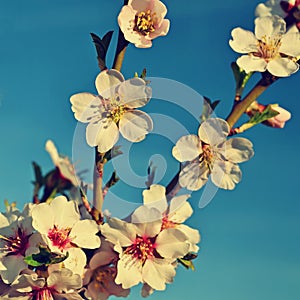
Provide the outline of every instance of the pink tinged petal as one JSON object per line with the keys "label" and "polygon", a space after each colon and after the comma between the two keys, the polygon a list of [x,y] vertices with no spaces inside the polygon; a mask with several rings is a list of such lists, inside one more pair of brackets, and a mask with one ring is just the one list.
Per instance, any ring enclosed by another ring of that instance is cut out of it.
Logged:
{"label": "pink tinged petal", "polygon": [[234,189],[236,184],[241,181],[242,174],[240,169],[239,166],[230,162],[223,161],[219,161],[214,164],[212,172],[211,177],[212,182],[217,186],[224,189],[230,190]]}
{"label": "pink tinged petal", "polygon": [[86,129],[86,136],[87,142],[91,147],[98,146],[98,150],[100,153],[104,153],[111,149],[116,143],[118,141],[119,137],[119,131],[117,125],[112,121],[108,119],[103,119],[103,120],[96,122],[93,123],[89,123]]}
{"label": "pink tinged petal", "polygon": [[216,145],[224,141],[228,135],[230,130],[230,128],[228,124],[225,120],[218,118],[210,118],[202,123],[199,128],[198,133],[199,136],[201,140],[207,144],[214,145]]}
{"label": "pink tinged petal", "polygon": [[110,98],[115,95],[115,89],[117,85],[118,85],[125,80],[123,76],[118,70],[111,69],[109,70],[105,70],[100,73],[96,78],[95,83],[98,94],[105,98],[111,99]]}
{"label": "pink tinged petal", "polygon": [[278,112],[279,112],[279,114],[272,118],[268,120],[267,119],[267,123],[273,127],[279,128],[283,128],[285,126],[285,122],[289,120],[291,117],[291,113],[283,108],[279,106],[272,105],[272,109]]}
{"label": "pink tinged petal", "polygon": [[162,213],[166,210],[168,206],[166,196],[166,191],[165,187],[157,184],[152,184],[148,190],[144,190],[143,193],[143,203],[149,207],[154,207],[156,208]]}
{"label": "pink tinged petal", "polygon": [[158,17],[160,24],[160,20],[163,20],[167,13],[167,6],[166,8],[165,4],[158,0],[154,0],[153,2],[152,0],[152,6],[151,8],[152,12],[155,12],[157,17]]}
{"label": "pink tinged petal", "polygon": [[154,291],[155,290],[151,288],[148,284],[144,283],[141,291],[141,296],[145,298],[151,295]]}
{"label": "pink tinged petal", "polygon": [[290,56],[295,57],[300,56],[300,35],[299,31],[297,32],[289,32],[281,37],[281,44],[279,48],[279,52]]}
{"label": "pink tinged petal", "polygon": [[262,58],[257,57],[250,55],[244,55],[240,57],[239,57],[236,62],[238,66],[242,69],[247,73],[258,71],[256,72],[262,72],[266,71],[267,66],[267,62]]}
{"label": "pink tinged petal", "polygon": [[255,19],[255,36],[260,40],[265,36],[273,38],[278,38],[278,35],[283,35],[286,31],[286,24],[284,20],[280,17],[275,15],[271,16],[269,16]]}
{"label": "pink tinged petal", "polygon": [[38,278],[38,275],[35,273],[31,274],[24,274],[20,275],[16,281],[12,284],[12,288],[20,292],[29,292],[33,290],[33,288],[40,289],[38,288],[43,288],[45,285],[45,279],[43,278]]}
{"label": "pink tinged petal", "polygon": [[53,227],[55,218],[55,212],[53,211],[49,208],[49,204],[45,203],[43,203],[36,205],[32,210],[32,220],[33,218],[32,224],[33,226],[39,233],[43,234],[47,234],[49,230]]}
{"label": "pink tinged petal", "polygon": [[182,223],[188,219],[192,214],[193,210],[191,206],[187,201],[187,199],[191,196],[189,195],[181,195],[176,197],[175,197],[170,201],[170,205],[168,213],[168,219],[173,222],[176,223]]}
{"label": "pink tinged petal", "polygon": [[140,39],[135,42],[131,42],[134,43],[137,48],[148,48],[152,47],[152,42],[151,40],[146,37],[148,36],[142,36],[144,35],[139,34]]}
{"label": "pink tinged petal", "polygon": [[179,162],[190,161],[191,161],[197,157],[202,153],[201,144],[201,142],[198,136],[194,135],[185,135],[187,136],[182,136],[177,142],[175,146],[174,146],[172,150],[172,154],[176,160],[177,159]]}
{"label": "pink tinged petal", "polygon": [[170,21],[168,19],[164,19],[161,23],[159,27],[153,32],[152,31],[149,35],[149,38],[152,39],[156,38],[160,36],[164,36],[168,34],[170,26]]}
{"label": "pink tinged petal", "polygon": [[54,287],[56,291],[60,293],[64,292],[68,292],[69,290],[81,288],[82,284],[81,276],[77,274],[73,274],[71,270],[64,268],[60,269],[62,270],[55,271],[51,273],[47,279],[47,285],[50,287]]}
{"label": "pink tinged petal", "polygon": [[24,257],[20,255],[9,255],[11,256],[6,256],[1,258],[1,261],[2,265],[0,270],[0,274],[2,279],[4,283],[8,284],[13,282],[17,277],[21,271],[27,268],[27,264],[24,261]]}
{"label": "pink tinged petal", "polygon": [[96,235],[99,231],[99,228],[95,221],[91,220],[81,220],[74,224],[74,225],[71,230],[70,235],[72,237],[76,237],[72,239],[72,243],[80,247],[90,249],[94,249],[100,247],[101,242],[100,241],[100,237]]}
{"label": "pink tinged petal", "polygon": [[152,222],[163,219],[162,218],[162,212],[161,212],[157,209],[155,207],[151,207],[143,205],[142,205],[135,210],[131,216],[131,222],[137,225],[139,224],[143,225],[147,225],[145,224],[140,224],[143,223]]}
{"label": "pink tinged petal", "polygon": [[135,11],[138,12],[140,12],[148,10],[150,7],[152,1],[153,3],[153,0],[142,0],[144,1],[136,0],[129,0],[128,5],[130,7]]}
{"label": "pink tinged petal", "polygon": [[177,229],[171,228],[164,230],[160,232],[156,239],[156,249],[159,254],[163,257],[165,258],[176,259],[180,257],[182,257],[187,254],[189,247],[188,243],[187,242],[187,238],[184,233]]}
{"label": "pink tinged petal", "polygon": [[248,139],[244,138],[232,138],[228,140],[222,145],[223,150],[222,154],[227,160],[232,162],[235,163],[239,163],[244,162],[248,160],[254,155],[253,146],[253,145]]}
{"label": "pink tinged petal", "polygon": [[155,290],[165,290],[166,286],[166,278],[171,279],[175,276],[176,273],[173,265],[169,263],[161,263],[161,261],[156,262],[156,258],[152,260],[146,260],[146,261],[143,268],[143,281],[153,288]]}
{"label": "pink tinged petal", "polygon": [[128,223],[115,218],[111,218],[108,223],[105,223],[105,224],[101,226],[101,232],[104,237],[109,241],[114,244],[119,244],[123,247],[129,246],[132,244],[136,237],[136,232],[137,230],[135,225],[133,224]]}
{"label": "pink tinged petal", "polygon": [[188,163],[182,170],[179,175],[179,182],[180,186],[188,189],[194,191],[198,190],[207,182],[209,174],[209,170],[205,164],[204,163],[200,164],[199,162],[191,162],[193,163]]}
{"label": "pink tinged petal", "polygon": [[[154,237],[160,232],[162,225],[161,216],[160,214],[160,218],[155,221],[151,221],[146,223],[135,223],[135,224],[137,228],[137,233],[139,236],[146,237]],[[158,215],[157,216],[158,218]]]}
{"label": "pink tinged petal", "polygon": [[64,267],[70,270],[75,274],[80,274],[81,276],[84,272],[84,269],[86,265],[87,261],[87,259],[85,253],[79,248],[70,248],[67,250],[69,255],[66,260],[63,261]]}
{"label": "pink tinged petal", "polygon": [[146,86],[146,84],[144,80],[140,78],[133,78],[123,82],[119,85],[117,90],[118,94],[120,97],[120,104],[130,108],[136,108],[145,106],[149,101],[152,95],[152,89],[148,86]]}
{"label": "pink tinged petal", "polygon": [[138,260],[133,259],[131,255],[124,254],[126,255],[121,255],[117,265],[117,275],[115,279],[116,284],[121,284],[124,289],[126,289],[130,288],[135,285],[136,285],[142,281],[142,265],[140,261]]}
{"label": "pink tinged petal", "polygon": [[101,266],[104,266],[110,264],[114,258],[115,259],[117,257],[116,253],[112,251],[102,251],[102,250],[100,247],[101,250],[95,254],[94,254],[89,263],[89,267],[92,269],[95,269]]}
{"label": "pink tinged petal", "polygon": [[153,127],[153,123],[152,120],[149,115],[144,112],[137,110],[132,110],[134,111],[129,111],[124,113],[124,114],[120,120],[119,125],[119,129],[124,138],[132,142],[138,142],[144,139],[146,135],[147,134],[152,131]]}
{"label": "pink tinged petal", "polygon": [[284,58],[280,57],[270,61],[267,66],[267,70],[273,75],[279,77],[286,77],[298,71],[299,67],[299,65],[295,62],[288,58]]}
{"label": "pink tinged petal", "polygon": [[55,213],[54,222],[55,225],[59,225],[59,227],[63,228],[72,227],[80,218],[78,207],[75,201],[68,201],[66,197],[64,196],[58,196],[51,201],[49,207],[50,205],[51,211]]}
{"label": "pink tinged petal", "polygon": [[80,93],[72,96],[71,95],[70,101],[72,105],[71,109],[74,113],[75,118],[79,121],[85,123],[89,122],[93,119],[95,118],[99,118],[99,108],[100,104],[101,104],[99,99],[98,96],[88,93]]}
{"label": "pink tinged petal", "polygon": [[258,42],[255,36],[251,31],[245,30],[239,27],[234,29],[233,29],[231,33],[233,39],[229,41],[229,44],[231,48],[235,51],[239,53],[245,53],[256,52],[257,48]]}

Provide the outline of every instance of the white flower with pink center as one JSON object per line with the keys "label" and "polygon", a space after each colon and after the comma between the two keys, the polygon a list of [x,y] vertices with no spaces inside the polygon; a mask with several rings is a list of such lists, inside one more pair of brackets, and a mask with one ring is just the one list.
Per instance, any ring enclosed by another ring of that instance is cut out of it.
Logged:
{"label": "white flower with pink center", "polygon": [[168,33],[170,25],[170,21],[163,18],[166,16],[167,10],[166,6],[162,2],[158,0],[129,0],[128,5],[124,5],[118,17],[118,21],[120,28],[123,33],[126,40],[134,44],[139,48],[147,48],[152,46],[152,40],[160,36],[164,36]]}
{"label": "white flower with pink center", "polygon": [[189,135],[181,137],[177,142],[172,151],[173,156],[179,161],[183,163],[182,169],[179,175],[179,185],[190,190],[199,190],[207,181],[209,176],[214,184],[220,188],[232,190],[241,179],[242,174],[238,164],[239,163],[249,160],[254,154],[252,142],[244,138],[236,138],[226,139],[230,131],[230,128],[227,122],[219,118],[210,118],[202,123],[198,130],[198,136],[194,135]]}
{"label": "white flower with pink center", "polygon": [[86,128],[86,139],[89,146],[97,146],[99,152],[104,153],[110,150],[117,142],[119,138],[119,132],[126,139],[132,142],[138,142],[144,139],[147,134],[152,130],[153,126],[152,120],[148,114],[135,108],[142,107],[147,104],[151,97],[151,88],[147,86],[144,80],[140,78],[133,78],[125,81],[124,76],[118,71],[113,69],[103,71],[97,76],[95,84],[99,95],[95,95],[88,93],[81,93],[73,95],[70,99],[75,118],[79,121],[88,124]]}
{"label": "white flower with pink center", "polygon": [[18,214],[13,217],[13,213],[6,216],[0,213],[0,274],[4,283],[10,283],[14,281],[21,271],[28,267],[24,261],[24,257],[32,254],[36,249],[31,247],[35,247],[36,234],[33,234],[32,219],[31,219],[29,206],[26,206],[22,213]]}
{"label": "white flower with pink center", "polygon": [[63,300],[61,299],[70,300],[80,300],[83,298],[78,294],[77,290],[81,288],[82,282],[80,275],[76,274],[73,274],[71,270],[63,268],[64,269],[56,270],[50,273],[48,278],[39,277],[35,272],[28,270],[18,277],[15,282],[11,285],[11,288],[8,293],[8,298],[30,300]]}
{"label": "white flower with pink center", "polygon": [[106,239],[115,245],[113,249],[119,253],[119,260],[117,264],[117,275],[115,281],[118,284],[122,284],[123,289],[129,288],[140,283],[145,283],[155,290],[164,290],[167,283],[171,283],[175,274],[176,259],[182,257],[188,253],[189,247],[186,236],[179,230],[175,228],[171,228],[161,231],[162,224],[160,211],[143,206],[143,210],[135,213],[134,221],[137,223],[129,223],[115,218],[111,218],[108,223],[101,226],[101,231]]}
{"label": "white flower with pink center", "polygon": [[[190,245],[189,252],[196,252],[200,249],[196,244],[200,242],[200,235],[198,231],[184,224],[183,223],[192,215],[193,211],[192,207],[187,200],[190,196],[189,194],[182,195],[174,197],[168,202],[166,196],[166,191],[165,187],[157,184],[152,184],[149,189],[143,191],[143,197],[144,205],[158,209],[161,213],[162,222],[162,226],[161,231],[170,228],[177,228],[185,234]],[[141,208],[139,208],[135,211],[137,211]],[[133,217],[134,220],[134,214]]]}
{"label": "white flower with pink center", "polygon": [[244,55],[238,58],[236,62],[238,66],[247,72],[263,72],[268,71],[273,75],[279,77],[286,77],[299,70],[299,66],[297,62],[300,52],[300,32],[292,30],[286,32],[286,24],[284,20],[277,16],[269,16],[255,19],[255,34],[247,30],[240,28],[236,28],[232,30],[232,40],[229,41],[229,44],[233,50]]}
{"label": "white flower with pink center", "polygon": [[66,197],[60,196],[55,198],[49,203],[42,203],[35,206],[32,211],[33,227],[41,234],[44,241],[48,246],[52,252],[56,252],[66,254],[68,251],[69,257],[64,261],[64,265],[75,273],[82,273],[85,265],[86,265],[86,257],[84,252],[80,248],[94,249],[100,246],[100,239],[97,235],[99,228],[95,221],[91,220],[80,220],[80,216],[77,204],[73,201],[67,201]]}

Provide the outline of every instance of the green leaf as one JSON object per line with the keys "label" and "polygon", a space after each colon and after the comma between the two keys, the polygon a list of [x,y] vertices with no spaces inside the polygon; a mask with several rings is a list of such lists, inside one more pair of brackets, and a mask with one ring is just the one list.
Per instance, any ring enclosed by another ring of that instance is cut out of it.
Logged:
{"label": "green leaf", "polygon": [[257,112],[252,116],[248,122],[248,123],[252,123],[250,124],[255,125],[263,122],[269,119],[274,117],[280,113],[272,109],[272,105],[268,105],[264,110],[263,112]]}
{"label": "green leaf", "polygon": [[251,77],[253,74],[253,72],[246,73],[246,72],[239,67],[236,63],[237,62],[233,62],[231,65],[231,66],[234,76],[236,83],[236,94],[240,96],[241,96],[244,89],[248,81]]}
{"label": "green leaf", "polygon": [[44,184],[44,178],[42,174],[41,168],[36,162],[32,162],[33,167],[35,176],[35,180],[34,184],[41,186]]}
{"label": "green leaf", "polygon": [[33,254],[24,258],[25,263],[29,264],[28,265],[33,267],[46,266],[53,264],[59,263],[63,261],[69,256],[68,251],[65,256],[62,254],[52,253],[48,247],[40,244],[39,249],[40,253],[34,254]]}
{"label": "green leaf", "polygon": [[192,261],[183,259],[184,258],[180,258],[179,257],[178,262],[182,265],[187,269],[192,269],[190,270],[195,271],[195,269],[194,265]]}
{"label": "green leaf", "polygon": [[200,117],[200,121],[203,122],[208,119],[216,108],[217,106],[220,102],[220,100],[217,100],[213,102],[207,97],[204,96],[203,102],[203,106],[202,115]]}
{"label": "green leaf", "polygon": [[193,262],[191,261],[195,259],[199,256],[198,255],[193,253],[189,253],[182,258],[177,259],[177,261],[181,264],[187,269],[192,269],[190,270],[195,271],[195,268]]}

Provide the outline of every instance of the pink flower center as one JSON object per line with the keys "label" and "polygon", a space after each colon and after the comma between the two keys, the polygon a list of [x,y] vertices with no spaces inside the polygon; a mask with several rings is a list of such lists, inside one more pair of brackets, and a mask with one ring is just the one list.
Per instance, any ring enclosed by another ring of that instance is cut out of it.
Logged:
{"label": "pink flower center", "polygon": [[162,224],[161,231],[165,229],[172,228],[176,228],[177,224],[172,221],[168,219],[168,216],[164,216],[162,220]]}
{"label": "pink flower center", "polygon": [[71,244],[72,238],[70,237],[69,236],[71,229],[69,228],[58,228],[58,226],[54,225],[53,228],[48,231],[48,238],[52,241],[52,245],[57,247],[61,250],[63,250],[72,247]]}
{"label": "pink flower center", "polygon": [[156,13],[152,13],[151,10],[147,10],[146,12],[142,12],[138,13],[135,17],[135,25],[133,29],[138,32],[145,36],[150,35],[148,34],[155,31],[155,25],[157,22],[157,20]]}
{"label": "pink flower center", "polygon": [[53,289],[46,287],[43,288],[34,290],[33,291],[31,294],[31,299],[34,300],[54,300],[54,298],[51,291]]}
{"label": "pink flower center", "polygon": [[7,237],[0,235],[0,239],[4,241],[4,247],[0,249],[1,253],[2,251],[7,253],[7,255],[20,255],[25,256],[25,252],[28,247],[28,242],[29,236],[25,234],[23,230],[20,228],[18,228],[14,235],[15,236]]}
{"label": "pink flower center", "polygon": [[156,246],[154,242],[154,238],[143,237],[137,236],[133,244],[126,249],[125,252],[127,254],[131,254],[133,258],[140,260],[141,260],[143,264],[147,259],[150,259],[154,257],[154,253]]}

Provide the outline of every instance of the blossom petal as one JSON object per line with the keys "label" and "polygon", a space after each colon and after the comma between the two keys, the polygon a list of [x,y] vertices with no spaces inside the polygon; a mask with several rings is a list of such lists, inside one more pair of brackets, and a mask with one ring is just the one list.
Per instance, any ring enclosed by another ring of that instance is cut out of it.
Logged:
{"label": "blossom petal", "polygon": [[62,270],[55,271],[51,273],[47,279],[47,283],[49,287],[54,287],[57,292],[61,293],[63,292],[67,292],[72,289],[77,289],[81,288],[82,283],[81,276],[78,274],[74,274],[71,270],[64,268],[60,269]]}
{"label": "blossom petal", "polygon": [[49,204],[45,203],[40,203],[33,208],[32,213],[32,219],[33,219],[32,223],[33,227],[40,233],[43,234],[47,234],[50,228],[52,228],[54,224],[55,216],[55,212],[50,209],[49,208]]}
{"label": "blossom petal", "polygon": [[[53,225],[59,225],[59,226],[64,228],[71,227],[80,219],[79,211],[77,205],[75,201],[68,201],[66,197],[64,196],[58,196],[51,201],[50,205],[51,209],[55,214],[54,221]],[[47,213],[44,217],[44,218],[47,217]]]}
{"label": "blossom petal", "polygon": [[229,44],[231,48],[235,51],[239,53],[245,53],[256,52],[257,50],[257,44],[258,42],[255,36],[251,31],[245,30],[239,27],[234,29],[233,29],[231,33],[233,39],[229,41]]}
{"label": "blossom petal", "polygon": [[70,236],[75,237],[71,242],[80,247],[90,249],[94,249],[99,247],[101,242],[100,241],[100,237],[96,235],[99,231],[98,225],[92,220],[81,220],[77,222],[76,222],[74,226],[72,228],[70,234]]}
{"label": "blossom petal", "polygon": [[299,67],[299,65],[295,62],[288,58],[284,58],[280,57],[270,61],[267,66],[267,70],[273,75],[279,77],[286,77],[298,71]]}
{"label": "blossom petal", "polygon": [[172,150],[172,154],[176,160],[177,159],[180,162],[188,161],[192,161],[194,159],[202,153],[201,144],[201,142],[198,136],[194,135],[185,135],[187,136],[182,136],[176,143]]}
{"label": "blossom petal", "polygon": [[21,292],[24,291],[24,292],[28,292],[28,288],[31,292],[32,288],[32,287],[39,288],[43,288],[45,284],[45,279],[43,278],[38,278],[38,275],[35,273],[31,274],[24,274],[20,275],[16,281],[12,284],[13,289]]}
{"label": "blossom petal", "polygon": [[177,227],[177,229],[181,230],[187,237],[188,238],[188,242],[191,244],[190,247],[189,251],[196,252],[198,251],[198,247],[196,246],[195,248],[195,244],[199,243],[200,241],[200,236],[199,231],[188,226],[184,224],[179,224]]}
{"label": "blossom petal", "polygon": [[267,65],[267,63],[263,58],[257,57],[250,55],[244,55],[240,57],[239,57],[236,62],[238,66],[242,69],[247,73],[253,72],[255,71],[259,72],[263,72],[266,71]]}
{"label": "blossom petal", "polygon": [[129,0],[128,5],[130,7],[135,11],[136,11],[136,13],[142,12],[148,10],[150,5],[151,1],[147,0],[143,1],[137,0]]}
{"label": "blossom petal", "polygon": [[116,258],[116,253],[112,251],[102,251],[102,250],[94,254],[89,263],[89,267],[92,269],[95,269],[101,266],[109,265],[112,261],[112,260]]}
{"label": "blossom petal", "polygon": [[222,147],[224,150],[223,154],[227,160],[228,160],[235,163],[240,163],[249,160],[254,154],[253,148],[253,144],[248,139],[244,138],[232,138],[224,142]]}
{"label": "blossom petal", "polygon": [[157,237],[156,242],[156,249],[157,251],[162,257],[166,258],[175,259],[181,257],[182,257],[187,254],[189,247],[188,243],[187,242],[187,238],[184,233],[177,229],[173,228],[169,228],[162,231],[161,231]]}
{"label": "blossom petal", "polygon": [[182,195],[174,197],[170,202],[170,205],[168,213],[168,219],[173,222],[176,223],[182,223],[188,219],[192,214],[193,210],[191,206],[187,201],[187,199],[191,196],[187,194],[188,195]]}
{"label": "blossom petal", "polygon": [[134,78],[126,80],[119,85],[117,90],[118,94],[120,97],[120,104],[130,108],[136,108],[145,106],[149,101],[152,95],[152,89],[148,86],[146,86],[145,80],[144,80],[140,78]]}
{"label": "blossom petal", "polygon": [[124,114],[120,120],[119,124],[119,128],[120,132],[123,136],[123,137],[132,142],[138,142],[144,139],[146,135],[147,134],[152,131],[153,127],[153,123],[152,120],[149,115],[144,112],[137,110],[133,110],[125,113]]}
{"label": "blossom petal", "polygon": [[212,172],[211,177],[212,182],[217,186],[224,189],[230,190],[234,189],[236,184],[241,181],[242,174],[240,169],[238,165],[230,162],[223,161],[219,161],[214,164]]}
{"label": "blossom petal", "polygon": [[198,163],[200,162],[193,162],[185,165],[183,169],[181,171],[179,175],[179,182],[180,186],[188,189],[194,191],[198,190],[207,182],[209,173],[209,170],[204,163],[200,164]]}
{"label": "blossom petal", "polygon": [[0,274],[2,279],[4,283],[12,283],[17,277],[21,271],[27,268],[27,264],[24,261],[24,257],[20,255],[10,255],[1,258],[1,264],[6,268],[2,268],[2,266],[1,265]]}
{"label": "blossom petal", "polygon": [[113,121],[106,119],[104,119],[100,121],[95,123],[89,123],[86,129],[86,135],[87,143],[91,146],[98,146],[98,150],[100,153],[104,153],[111,149],[116,143],[118,141],[119,137],[119,131],[117,126]]}
{"label": "blossom petal", "polygon": [[275,15],[271,15],[273,16],[268,16],[255,19],[255,36],[260,40],[264,37],[266,36],[272,38],[278,38],[278,37],[286,32],[286,24],[284,20],[280,17]]}
{"label": "blossom petal", "polygon": [[117,271],[118,269],[117,275],[115,279],[116,284],[122,284],[123,289],[128,289],[142,281],[142,272],[141,270],[142,266],[139,260],[137,260],[133,259],[131,255],[123,254],[124,255],[120,255],[120,258],[117,265]]}
{"label": "blossom petal", "polygon": [[123,76],[119,71],[114,69],[109,69],[111,70],[105,70],[100,73],[96,78],[95,83],[98,94],[105,98],[109,99],[113,97],[115,94],[115,90],[118,85],[125,80]]}
{"label": "blossom petal", "polygon": [[198,132],[198,134],[201,140],[207,144],[214,145],[216,145],[224,141],[228,135],[230,130],[230,128],[228,124],[225,120],[218,118],[210,118],[203,122],[200,126]]}
{"label": "blossom petal", "polygon": [[87,260],[86,256],[82,249],[73,247],[74,248],[71,248],[67,249],[69,256],[63,261],[64,265],[67,269],[70,269],[73,273],[82,275],[84,271],[84,267],[86,266]]}
{"label": "blossom petal", "polygon": [[163,186],[156,184],[152,184],[148,190],[144,190],[143,193],[143,203],[149,207],[154,207],[160,211],[162,213],[167,209],[168,205],[167,206],[166,192],[166,188]]}
{"label": "blossom petal", "polygon": [[148,7],[152,10],[153,13],[154,11],[158,19],[158,23],[160,23],[161,20],[163,20],[167,13],[167,8],[164,3],[158,0],[154,0],[156,1],[150,1],[150,2],[152,6]]}
{"label": "blossom petal", "polygon": [[153,39],[160,36],[164,36],[168,34],[170,26],[170,21],[167,19],[163,19],[159,27],[153,32],[150,33],[149,36],[150,39]]}
{"label": "blossom petal", "polygon": [[90,122],[93,118],[97,118],[99,111],[97,107],[100,105],[99,97],[90,93],[80,93],[72,96],[71,95],[70,101],[72,105],[71,109],[74,113],[75,118],[79,121],[85,123]]}
{"label": "blossom petal", "polygon": [[299,31],[297,32],[289,32],[281,37],[281,44],[279,48],[279,52],[290,56],[295,57],[300,56],[300,36]]}
{"label": "blossom petal", "polygon": [[168,282],[172,281],[172,280],[176,273],[173,265],[169,263],[163,262],[163,260],[161,259],[154,259],[150,260],[148,259],[145,263],[142,271],[143,281],[149,285],[151,287],[156,290],[165,290],[166,286],[165,283]]}
{"label": "blossom petal", "polygon": [[133,224],[128,223],[115,218],[111,218],[108,223],[105,223],[105,224],[101,226],[101,232],[104,237],[109,241],[114,244],[119,244],[123,247],[124,246],[130,246],[136,237],[136,232],[137,230],[135,225]]}

